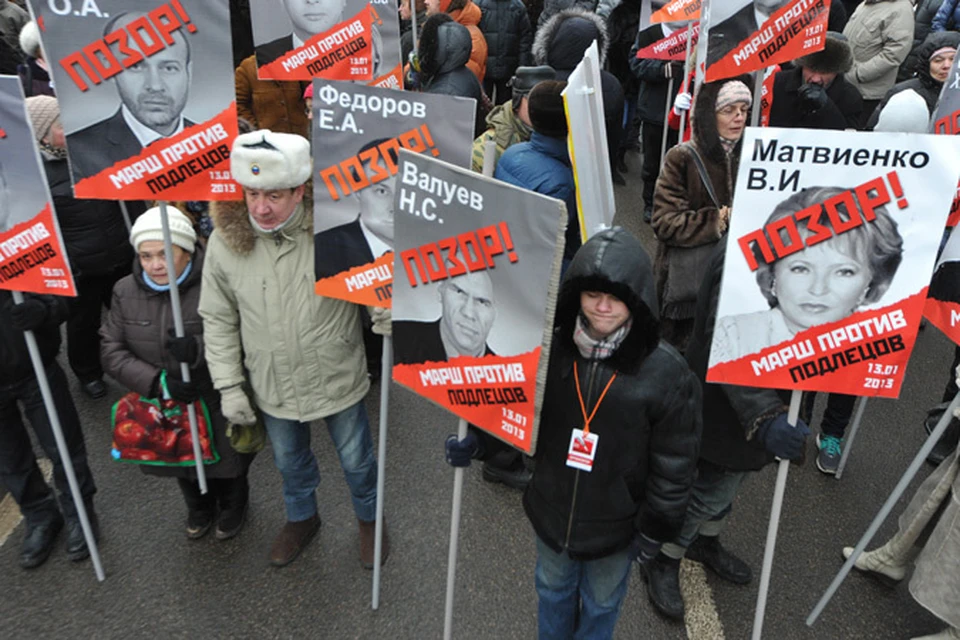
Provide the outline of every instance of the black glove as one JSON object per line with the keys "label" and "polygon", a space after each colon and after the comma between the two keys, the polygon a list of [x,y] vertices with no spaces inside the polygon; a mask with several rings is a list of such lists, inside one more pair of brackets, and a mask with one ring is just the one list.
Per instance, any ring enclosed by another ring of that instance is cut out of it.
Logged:
{"label": "black glove", "polygon": [[469,433],[463,440],[459,440],[457,435],[452,434],[446,439],[445,446],[447,463],[454,467],[468,467],[471,463],[471,459],[478,453],[479,447],[478,441],[475,435]]}
{"label": "black glove", "polygon": [[768,452],[781,459],[794,460],[800,459],[804,455],[805,440],[811,431],[803,420],[798,419],[796,426],[789,425],[786,413],[781,413],[776,417],[766,420],[757,431],[756,437],[764,445]]}
{"label": "black glove", "polygon": [[657,556],[662,546],[660,542],[656,541],[641,533],[637,536],[638,550],[636,561],[641,565],[645,565]]}
{"label": "black glove", "polygon": [[21,304],[16,304],[11,300],[6,303],[6,313],[10,319],[10,325],[15,329],[21,331],[27,331],[36,329],[43,325],[47,319],[48,313],[47,305],[42,301],[35,298],[25,298]]}
{"label": "black glove", "polygon": [[166,380],[166,385],[171,398],[179,402],[186,403],[194,403],[200,396],[199,389],[196,383],[192,381],[186,382],[172,376],[167,373]]}
{"label": "black glove", "polygon": [[826,105],[828,99],[825,88],[821,85],[816,83],[810,83],[801,85],[798,91],[798,105],[801,112],[806,113],[814,113]]}
{"label": "black glove", "polygon": [[166,348],[174,357],[179,362],[191,364],[196,362],[198,355],[198,344],[196,338],[192,336],[177,337],[174,329],[168,329],[168,339],[166,343]]}

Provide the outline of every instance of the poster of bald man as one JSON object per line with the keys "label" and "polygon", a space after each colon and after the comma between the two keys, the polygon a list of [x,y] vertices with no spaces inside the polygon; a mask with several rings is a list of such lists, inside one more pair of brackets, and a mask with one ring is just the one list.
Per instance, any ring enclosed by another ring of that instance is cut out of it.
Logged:
{"label": "poster of bald man", "polygon": [[[77,296],[67,256],[55,214],[35,136],[27,113],[21,84],[18,76],[0,76],[0,289],[68,296]],[[54,121],[50,129],[58,126]],[[63,135],[55,132],[50,135]]]}
{"label": "poster of bald man", "polygon": [[710,4],[705,73],[707,82],[736,76],[788,61],[824,48],[830,0],[726,0]]}
{"label": "poster of bald man", "polygon": [[229,151],[237,132],[229,5],[228,0],[98,0],[94,3],[30,0],[31,11],[41,25],[42,46],[53,71],[76,197],[122,200],[210,200],[239,199],[241,191],[229,174]]}
{"label": "poster of bald man", "polygon": [[[251,18],[259,78],[265,80],[309,80],[316,78],[369,82],[381,72],[383,65],[382,39],[379,26],[374,30],[374,15],[378,13],[369,0],[250,0]],[[390,5],[377,5],[385,15],[390,11]],[[395,53],[390,53],[387,67],[392,68]],[[375,56],[379,64],[374,68]]]}
{"label": "poster of bald man", "polygon": [[444,95],[404,92],[345,82],[315,80],[313,107],[314,209],[316,293],[361,304],[389,307],[391,296],[395,210],[394,197],[397,187],[398,149],[402,147],[433,156],[465,168],[470,167],[475,100]]}
{"label": "poster of bald man", "polygon": [[563,202],[508,185],[427,156],[400,149],[394,206],[396,211],[393,299],[394,380],[518,449],[533,454],[542,389],[537,387],[538,374],[545,374],[550,348],[554,310],[567,216]]}

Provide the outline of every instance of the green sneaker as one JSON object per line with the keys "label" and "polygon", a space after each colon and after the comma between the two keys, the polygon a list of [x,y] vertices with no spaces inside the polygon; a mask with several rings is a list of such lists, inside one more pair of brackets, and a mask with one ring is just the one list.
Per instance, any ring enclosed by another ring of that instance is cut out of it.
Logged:
{"label": "green sneaker", "polygon": [[816,461],[817,468],[824,474],[835,475],[841,459],[843,439],[828,435],[818,434],[816,440],[819,451]]}

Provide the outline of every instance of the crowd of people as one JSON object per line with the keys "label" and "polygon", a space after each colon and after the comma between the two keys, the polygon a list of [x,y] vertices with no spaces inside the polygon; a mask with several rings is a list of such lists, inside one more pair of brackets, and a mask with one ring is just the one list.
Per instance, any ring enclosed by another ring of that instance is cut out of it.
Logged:
{"label": "crowd of people", "polygon": [[[753,570],[719,541],[743,479],[778,459],[803,459],[815,395],[806,394],[798,423],[788,424],[786,392],[705,383],[715,324],[733,354],[744,339],[715,315],[744,131],[756,109],[750,75],[677,91],[696,63],[637,58],[637,52],[679,28],[670,22],[639,29],[641,0],[401,0],[405,90],[473,98],[477,104],[472,169],[483,171],[485,143],[495,142],[494,178],[566,202],[567,232],[537,452],[531,460],[477,429],[445,442],[446,460],[461,467],[483,459],[483,478],[523,491],[523,505],[536,535],[540,638],[612,638],[632,567],[640,567],[653,608],[669,619],[684,619],[679,562],[685,556],[735,584],[751,583]],[[94,536],[99,529],[80,421],[58,356],[65,321],[68,362],[83,393],[96,400],[109,392],[103,376],[144,397],[206,403],[219,461],[206,467],[209,491],[202,494],[194,467],[143,466],[147,473],[176,477],[186,506],[185,537],[228,540],[241,533],[250,503],[248,472],[255,454],[232,449],[231,427],[263,425],[280,475],[286,517],[268,554],[278,568],[293,562],[322,526],[316,496],[321,477],[310,439],[310,423],[323,419],[339,457],[358,523],[357,548],[362,567],[373,569],[378,472],[364,400],[380,369],[378,334],[389,332],[389,313],[314,294],[315,266],[320,263],[313,231],[309,83],[258,79],[246,1],[231,0],[237,110],[242,132],[232,144],[231,173],[243,192],[243,200],[165,204],[173,243],[173,272],[165,259],[159,206],[73,198],[65,137],[39,31],[15,2],[0,0],[0,72],[18,73],[77,286],[77,299],[30,295],[20,305],[0,290],[0,478],[26,518],[20,565],[32,569],[47,560],[65,526],[67,557],[78,562],[89,554],[22,333],[34,332]],[[774,77],[769,126],[815,129],[924,132],[960,45],[960,7],[956,0],[834,0],[824,49],[782,65]],[[911,594],[949,626],[933,638],[960,638],[960,485],[957,456],[960,422],[955,419],[929,458],[937,467],[906,511],[895,538],[858,559],[855,567],[887,581],[900,581],[919,552]],[[628,213],[649,223],[658,243],[653,261],[635,237],[620,227],[600,232],[581,245],[575,184],[562,94],[568,77],[596,40],[602,70],[603,126],[614,184],[642,181],[642,203]],[[835,474],[856,397],[830,393],[817,436],[817,468]],[[767,283],[771,308],[751,320],[758,334],[794,334],[788,309],[778,307]],[[430,343],[397,345],[397,354],[444,349],[445,359],[469,353],[441,336]],[[55,492],[43,481],[22,416],[53,463]],[[928,430],[957,392],[958,346],[943,401],[927,418]],[[180,293],[185,336],[176,336],[169,292],[174,282]],[[768,15],[786,2],[755,0],[757,14]],[[800,198],[782,205],[788,215],[812,204]],[[570,464],[575,446],[590,459]],[[390,555],[385,525],[381,561]],[[690,130],[679,131],[684,111]]]}

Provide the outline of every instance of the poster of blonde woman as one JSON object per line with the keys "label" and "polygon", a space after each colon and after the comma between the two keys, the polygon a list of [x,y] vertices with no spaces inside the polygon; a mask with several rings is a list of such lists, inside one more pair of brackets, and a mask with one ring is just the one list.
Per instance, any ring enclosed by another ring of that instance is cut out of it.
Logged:
{"label": "poster of blonde woman", "polygon": [[959,143],[953,138],[914,134],[870,134],[789,129],[750,129],[746,133],[733,208],[707,381],[731,384],[896,397],[918,330],[938,244],[953,197],[955,179],[960,173]]}

